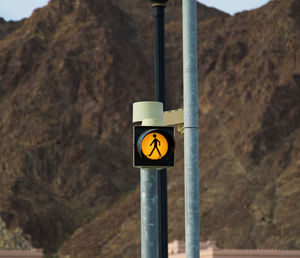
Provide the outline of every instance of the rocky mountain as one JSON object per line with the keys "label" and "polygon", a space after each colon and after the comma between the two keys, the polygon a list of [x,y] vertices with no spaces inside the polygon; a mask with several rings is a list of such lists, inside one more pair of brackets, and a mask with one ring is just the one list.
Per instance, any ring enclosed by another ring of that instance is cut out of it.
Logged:
{"label": "rocky mountain", "polygon": [[[153,99],[153,41],[151,4],[147,1],[95,0],[51,0],[47,7],[35,11],[32,16],[0,40],[0,163],[0,215],[9,229],[20,228],[30,237],[34,247],[43,248],[48,255],[57,253],[59,257],[139,257],[139,171],[132,168],[132,139],[131,104],[135,101]],[[200,4],[198,6],[199,76],[200,191],[201,240],[216,240],[219,247],[236,248],[300,248],[299,208],[300,106],[300,68],[299,64],[300,4],[295,0],[276,0],[259,9],[231,16]],[[170,0],[166,9],[166,55],[167,109],[182,108],[181,0]],[[183,135],[176,135],[176,166],[168,170],[169,240],[184,239]]]}
{"label": "rocky mountain", "polygon": [[[131,146],[131,102],[149,96],[151,91],[143,90],[144,86],[150,79],[151,75],[144,74],[145,69],[151,70],[133,38],[133,29],[122,25],[128,23],[128,17],[110,2],[88,1],[58,1],[51,1],[48,7],[36,11],[20,28],[0,42],[0,79],[1,145],[0,216],[6,223],[9,228],[19,226],[32,237],[33,245],[45,248],[46,252],[55,252],[59,246],[77,227],[95,217],[136,187],[138,179],[127,175],[133,170],[131,164],[131,153],[123,146]],[[139,58],[131,60],[134,55]],[[128,66],[128,60],[133,61]],[[108,13],[111,18],[107,20]],[[123,155],[122,159],[116,158]]]}

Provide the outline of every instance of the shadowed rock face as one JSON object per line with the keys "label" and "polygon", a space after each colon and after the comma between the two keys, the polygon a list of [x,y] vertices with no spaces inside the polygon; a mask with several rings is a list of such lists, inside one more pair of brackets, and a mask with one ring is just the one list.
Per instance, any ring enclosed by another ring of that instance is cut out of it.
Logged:
{"label": "shadowed rock face", "polygon": [[16,30],[23,24],[24,20],[24,19],[20,21],[16,22],[12,21],[7,22],[2,18],[0,16],[0,40],[4,39],[5,37]]}
{"label": "shadowed rock face", "polygon": [[[0,216],[11,229],[20,227],[31,236],[34,247],[42,247],[49,253],[59,252],[60,256],[83,257],[139,257],[139,209],[138,170],[132,168],[132,143],[131,102],[143,100],[153,100],[153,45],[151,3],[144,1],[51,0],[47,7],[38,10],[17,29],[0,41],[0,163]],[[300,106],[299,29],[300,6],[297,1],[272,1],[260,9],[239,14],[232,17],[213,9],[198,5],[200,145],[199,149],[201,240],[214,239],[223,248],[300,248],[298,215],[299,186]],[[170,0],[166,10],[166,53],[167,109],[182,108],[181,1]],[[176,167],[168,170],[169,212],[169,240],[184,239],[183,166],[183,138],[177,135]]]}

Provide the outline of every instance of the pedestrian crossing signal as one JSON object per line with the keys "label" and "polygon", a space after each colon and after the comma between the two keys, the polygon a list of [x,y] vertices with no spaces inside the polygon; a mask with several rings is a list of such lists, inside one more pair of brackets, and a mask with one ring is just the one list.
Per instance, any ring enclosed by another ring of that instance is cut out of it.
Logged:
{"label": "pedestrian crossing signal", "polygon": [[174,166],[174,128],[172,127],[162,127],[140,126],[134,126],[134,151],[133,155],[134,159],[133,166],[143,168],[141,167],[150,168],[150,167],[157,168],[163,168],[170,167]]}
{"label": "pedestrian crossing signal", "polygon": [[165,136],[162,134],[155,131],[154,132],[150,132],[143,137],[140,148],[141,148],[141,152],[149,159],[154,160],[158,160],[162,158],[167,154],[169,145],[167,140]]}

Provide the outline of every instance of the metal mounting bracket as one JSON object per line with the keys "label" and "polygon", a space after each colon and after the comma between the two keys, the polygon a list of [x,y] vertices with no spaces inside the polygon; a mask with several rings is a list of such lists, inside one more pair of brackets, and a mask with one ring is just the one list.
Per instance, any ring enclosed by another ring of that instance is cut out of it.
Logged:
{"label": "metal mounting bracket", "polygon": [[182,108],[180,109],[166,111],[163,113],[164,119],[164,124],[165,126],[176,125],[177,127],[178,133],[179,131],[182,135],[184,132],[184,109]]}

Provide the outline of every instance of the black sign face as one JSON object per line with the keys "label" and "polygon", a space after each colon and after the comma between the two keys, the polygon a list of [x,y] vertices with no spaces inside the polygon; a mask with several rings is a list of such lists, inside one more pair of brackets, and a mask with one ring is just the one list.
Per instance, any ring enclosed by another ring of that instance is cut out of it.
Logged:
{"label": "black sign face", "polygon": [[147,168],[163,168],[170,167],[174,166],[174,149],[175,145],[174,138],[174,127],[150,126],[134,126],[134,133],[133,160],[133,166],[141,168],[143,167]]}

